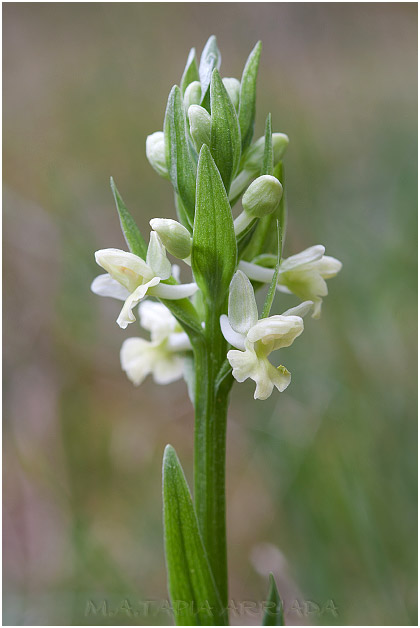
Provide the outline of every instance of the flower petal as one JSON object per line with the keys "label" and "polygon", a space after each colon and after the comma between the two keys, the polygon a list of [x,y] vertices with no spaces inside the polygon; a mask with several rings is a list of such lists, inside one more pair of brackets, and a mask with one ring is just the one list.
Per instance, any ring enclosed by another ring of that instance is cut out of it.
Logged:
{"label": "flower petal", "polygon": [[120,353],[121,368],[126,372],[127,376],[133,384],[137,386],[141,384],[149,373],[151,373],[153,368],[153,344],[141,338],[128,338],[123,342]]}
{"label": "flower petal", "polygon": [[171,275],[171,265],[166,256],[166,251],[157,232],[151,230],[149,244],[147,252],[146,261],[147,265],[151,268],[154,274],[164,280],[168,279]]}
{"label": "flower petal", "polygon": [[156,383],[164,385],[175,381],[183,377],[184,369],[184,358],[173,353],[164,354],[162,351],[162,356],[155,362],[153,370],[153,378]]}
{"label": "flower petal", "polygon": [[192,346],[188,336],[185,332],[178,332],[170,334],[170,335],[167,341],[167,347],[168,351],[175,352],[182,352],[187,351],[192,349]]}
{"label": "flower petal", "polygon": [[140,303],[139,307],[140,323],[142,327],[150,332],[153,341],[160,341],[168,337],[175,329],[178,323],[164,304],[147,300]]}
{"label": "flower petal", "polygon": [[[254,399],[265,400],[271,395],[273,390],[274,386],[273,382],[270,376],[270,369],[271,365],[266,358],[265,360],[259,360],[259,368],[254,371],[252,378],[255,382],[256,386],[254,394]],[[272,369],[275,370],[273,366]]]}
{"label": "flower petal", "polygon": [[314,300],[314,309],[312,314],[312,318],[315,319],[319,319],[321,315],[322,301],[321,297]]}
{"label": "flower petal", "polygon": [[328,279],[334,277],[340,271],[342,267],[342,263],[337,259],[333,257],[327,256],[324,255],[321,260],[317,264],[317,268],[321,275],[324,279]]}
{"label": "flower petal", "polygon": [[181,270],[179,265],[175,264],[173,264],[172,267],[172,275],[177,282],[179,283],[180,281],[180,276]]}
{"label": "flower petal", "polygon": [[122,286],[119,282],[114,279],[108,274],[102,274],[96,277],[93,281],[91,285],[91,291],[100,296],[110,297],[125,301],[130,294],[128,290]]}
{"label": "flower petal", "polygon": [[267,268],[241,260],[238,265],[238,269],[242,271],[248,278],[255,281],[259,281],[265,283],[270,283],[275,271],[271,268]]}
{"label": "flower petal", "polygon": [[145,279],[146,281],[151,279],[153,275],[152,271],[145,261],[138,256],[128,252],[117,249],[110,249],[96,251],[95,256],[96,262],[102,267],[117,281],[131,292]]}
{"label": "flower petal", "polygon": [[253,380],[256,384],[256,388],[254,394],[255,399],[265,400],[270,396],[273,390],[274,386],[281,392],[289,385],[291,378],[290,373],[283,367],[276,368],[264,357],[258,357],[254,350],[253,346],[247,343],[245,351],[238,351],[232,350],[228,352],[227,356],[232,368],[232,372],[233,376],[238,382],[242,382],[249,378]]}
{"label": "flower petal", "polygon": [[325,247],[322,245],[316,245],[311,247],[310,247],[299,253],[282,260],[279,271],[280,273],[289,271],[296,268],[316,261],[321,259],[325,252]]}
{"label": "flower petal", "polygon": [[132,311],[135,306],[144,298],[150,289],[157,285],[160,281],[160,277],[154,277],[148,282],[141,285],[133,291],[126,300],[117,320],[117,324],[124,330],[127,326],[127,325],[135,321],[136,319]]}
{"label": "flower petal", "polygon": [[245,349],[245,336],[233,330],[226,315],[221,315],[220,320],[220,324],[222,333],[227,342],[238,349],[243,350]]}
{"label": "flower petal", "polygon": [[314,301],[304,301],[298,305],[283,312],[282,316],[298,316],[302,318],[311,311],[314,305]]}
{"label": "flower petal", "polygon": [[259,341],[266,346],[267,355],[273,351],[283,347],[287,347],[291,345],[295,339],[303,332],[304,327],[302,318],[298,316],[292,316],[276,315],[258,321],[249,331],[247,335],[247,341],[254,343]]}
{"label": "flower petal", "polygon": [[259,361],[254,351],[247,348],[243,351],[231,350],[227,352],[227,358],[232,368],[232,373],[234,378],[241,383],[248,378],[252,378],[256,370],[258,370],[258,363]]}
{"label": "flower petal", "polygon": [[182,284],[176,285],[164,284],[160,283],[159,285],[155,287],[150,290],[150,295],[163,299],[174,300],[185,298],[193,295],[197,291],[198,287],[196,283]]}
{"label": "flower petal", "polygon": [[231,281],[229,291],[228,316],[230,325],[234,331],[244,336],[248,331],[258,321],[258,312],[253,287],[247,276],[239,269],[234,275]]}
{"label": "flower petal", "polygon": [[268,374],[272,382],[279,392],[283,392],[287,388],[290,383],[291,379],[291,374],[284,366],[280,366],[276,368],[270,363],[269,364]]}
{"label": "flower petal", "polygon": [[310,300],[315,301],[317,297],[322,297],[328,295],[328,290],[326,282],[321,275],[316,269],[296,269],[279,275],[279,283],[284,285],[294,294],[303,300]]}

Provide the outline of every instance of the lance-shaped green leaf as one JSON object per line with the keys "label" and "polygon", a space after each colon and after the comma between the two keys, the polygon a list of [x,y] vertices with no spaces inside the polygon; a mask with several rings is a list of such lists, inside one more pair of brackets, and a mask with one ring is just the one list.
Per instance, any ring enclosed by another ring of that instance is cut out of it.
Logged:
{"label": "lance-shaped green leaf", "polygon": [[145,260],[147,253],[147,244],[142,235],[134,220],[126,207],[124,202],[117,189],[112,177],[111,176],[110,183],[119,217],[122,231],[130,251]]}
{"label": "lance-shaped green leaf", "polygon": [[196,166],[187,132],[185,112],[182,99],[181,92],[178,86],[174,86],[169,95],[165,116],[164,129],[165,139],[166,161],[170,179],[175,190],[180,197],[187,216],[190,223],[192,226],[194,219],[195,193],[196,183]]}
{"label": "lance-shaped green leaf", "polygon": [[268,598],[266,602],[266,606],[262,626],[285,626],[284,619],[283,605],[279,595],[274,577],[271,572],[268,579],[270,584]]}
{"label": "lance-shaped green leaf", "polygon": [[239,124],[238,119],[230,98],[217,69],[214,69],[212,76],[210,90],[211,114],[211,137],[210,144],[211,152],[221,176],[228,194],[231,182],[236,173],[239,163],[241,155],[241,145]]}
{"label": "lance-shaped green leaf", "polygon": [[196,282],[207,300],[216,305],[224,302],[236,266],[237,248],[231,209],[223,182],[208,147],[203,144],[198,163],[196,204],[192,251],[192,267]]}
{"label": "lance-shaped green leaf", "polygon": [[263,162],[261,170],[261,175],[273,175],[274,165],[273,145],[272,138],[272,132],[271,113],[269,113],[266,120],[265,135],[265,140]]}
{"label": "lance-shaped green leaf", "polygon": [[201,105],[207,109],[210,114],[210,86],[212,73],[215,68],[219,69],[221,64],[221,55],[217,45],[216,37],[212,34],[206,43],[201,56],[199,68],[199,74],[201,85]]}
{"label": "lance-shaped green leaf", "polygon": [[189,84],[195,81],[199,81],[199,75],[197,63],[196,58],[196,53],[195,48],[191,48],[188,57],[186,65],[182,76],[180,86],[182,95],[184,95],[185,91]]}
{"label": "lance-shaped green leaf", "polygon": [[226,614],[222,606],[214,580],[200,533],[190,493],[181,465],[174,449],[169,444],[165,450],[163,461],[163,504],[165,549],[168,578],[168,587],[177,625],[221,625],[225,623]]}
{"label": "lance-shaped green leaf", "polygon": [[239,112],[239,121],[241,134],[242,150],[245,150],[251,143],[254,130],[256,103],[256,83],[262,45],[259,41],[250,54],[247,61],[242,75],[241,86]]}

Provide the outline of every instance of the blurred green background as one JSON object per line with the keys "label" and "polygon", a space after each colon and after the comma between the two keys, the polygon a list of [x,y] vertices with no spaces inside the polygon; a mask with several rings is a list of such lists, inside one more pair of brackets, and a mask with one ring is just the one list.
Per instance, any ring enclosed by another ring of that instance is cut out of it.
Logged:
{"label": "blurred green background", "polygon": [[[163,448],[168,441],[175,446],[191,481],[193,416],[183,382],[160,388],[150,380],[135,390],[119,368],[119,346],[126,335],[114,325],[119,304],[90,294],[89,283],[98,272],[92,253],[99,248],[124,246],[108,183],[111,174],[145,234],[151,217],[174,217],[171,188],[150,169],[144,150],[146,135],[161,128],[168,91],[180,78],[190,46],[201,49],[210,33],[216,34],[222,53],[222,75],[240,77],[247,54],[258,39],[264,41],[258,86],[256,137],[262,135],[266,113],[272,112],[274,130],[288,133],[291,142],[286,161],[290,213],[286,255],[320,242],[345,264],[339,277],[330,281],[321,321],[307,320],[305,334],[280,357],[294,376],[290,388],[264,402],[252,402],[253,383],[234,386],[229,417],[227,474],[230,593],[233,603],[232,623],[258,625],[261,617],[240,604],[266,599],[268,571],[273,570],[286,603],[287,624],[416,624],[416,387],[417,5],[412,3],[110,4],[3,4],[4,344],[4,624],[164,624],[172,621],[163,601],[167,598],[162,541],[160,471]],[[89,599],[98,607],[107,599],[109,613],[94,615]],[[296,300],[279,295],[275,306],[280,311]],[[147,612],[134,614],[140,600],[154,601]]]}

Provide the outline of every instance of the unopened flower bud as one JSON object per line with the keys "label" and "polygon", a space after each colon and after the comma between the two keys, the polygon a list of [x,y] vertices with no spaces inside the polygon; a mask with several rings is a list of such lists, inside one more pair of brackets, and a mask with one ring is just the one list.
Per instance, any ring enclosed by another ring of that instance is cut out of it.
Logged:
{"label": "unopened flower bud", "polygon": [[148,136],[146,140],[146,155],[149,162],[158,174],[168,179],[168,172],[166,162],[165,152],[164,133],[159,131]]}
{"label": "unopened flower bud", "polygon": [[240,81],[235,78],[223,78],[222,81],[228,93],[234,107],[237,112],[239,108],[240,91],[241,87]]}
{"label": "unopened flower bud", "polygon": [[[260,137],[253,145],[249,147],[244,157],[243,164],[243,169],[258,171],[260,168],[264,157],[265,139],[264,137]],[[289,139],[287,135],[282,133],[272,133],[273,158],[273,162],[275,166],[282,158],[286,150],[289,143]]]}
{"label": "unopened flower bud", "polygon": [[244,210],[249,216],[260,218],[275,211],[279,204],[283,193],[283,189],[281,183],[277,178],[270,175],[262,175],[252,182],[243,196],[242,203]]}
{"label": "unopened flower bud", "polygon": [[192,240],[189,231],[182,225],[175,220],[169,219],[154,218],[150,222],[152,229],[157,232],[166,250],[176,258],[183,259],[189,256],[191,252]]}
{"label": "unopened flower bud", "polygon": [[199,81],[194,81],[188,85],[186,89],[183,97],[184,101],[185,110],[188,111],[189,107],[194,104],[199,104],[201,100],[201,85]]}
{"label": "unopened flower bud", "polygon": [[188,110],[188,115],[190,126],[190,133],[196,147],[197,151],[200,151],[202,145],[205,144],[210,145],[211,127],[211,118],[208,112],[202,107],[198,105],[191,105]]}

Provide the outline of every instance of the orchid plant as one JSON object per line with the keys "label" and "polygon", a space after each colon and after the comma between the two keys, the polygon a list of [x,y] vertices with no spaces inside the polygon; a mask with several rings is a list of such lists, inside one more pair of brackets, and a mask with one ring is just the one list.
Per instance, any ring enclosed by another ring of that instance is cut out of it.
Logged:
{"label": "orchid plant", "polygon": [[[156,218],[150,221],[151,233],[147,244],[111,178],[111,184],[128,250],[106,249],[95,252],[96,263],[107,272],[94,279],[91,288],[94,293],[124,301],[116,323],[124,329],[136,322],[137,308],[141,327],[150,333],[150,340],[134,335],[123,342],[120,356],[122,368],[136,387],[151,374],[158,385],[185,378],[195,414],[194,469],[194,498],[193,500],[175,450],[168,444],[163,458],[163,499],[165,546],[169,591],[177,625],[228,625],[228,589],[225,511],[225,448],[228,401],[232,384],[250,379],[256,383],[254,399],[265,400],[276,390],[282,392],[290,385],[291,373],[270,355],[291,345],[304,329],[303,317],[311,311],[314,318],[320,317],[322,300],[328,293],[326,280],[338,274],[342,263],[327,255],[320,244],[287,258],[282,257],[286,226],[286,206],[283,158],[289,142],[287,135],[272,132],[270,113],[267,118],[264,136],[252,143],[255,116],[256,84],[261,48],[259,41],[248,57],[241,80],[220,77],[221,56],[214,35],[206,42],[199,64],[192,48],[179,86],[175,85],[169,94],[163,128],[147,137],[146,154],[153,169],[173,187],[177,218]],[[283,621],[282,605],[272,576],[264,625],[281,625]],[[280,314],[270,315],[276,291],[294,294],[302,302]],[[168,254],[192,272],[192,282],[181,283],[179,266],[168,259]],[[254,292],[269,285],[263,308],[259,315]],[[232,209],[241,198],[241,211]]]}

